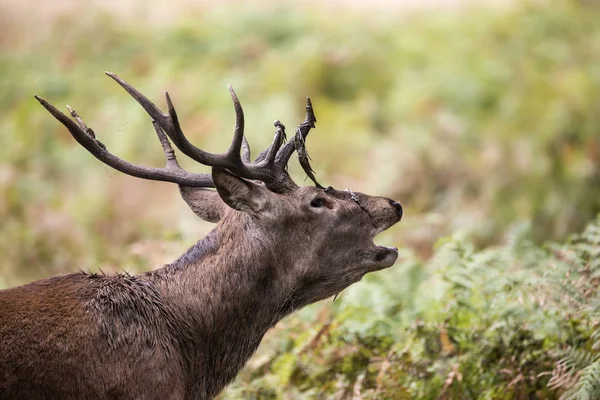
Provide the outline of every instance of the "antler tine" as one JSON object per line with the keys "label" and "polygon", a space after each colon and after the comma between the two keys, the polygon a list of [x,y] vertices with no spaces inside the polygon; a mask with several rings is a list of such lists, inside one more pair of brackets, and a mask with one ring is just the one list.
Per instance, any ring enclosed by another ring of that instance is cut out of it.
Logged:
{"label": "antler tine", "polygon": [[152,123],[158,138],[161,144],[166,159],[167,167],[182,169],[177,161],[175,153],[169,141],[169,140],[160,126],[157,122],[153,120]]}
{"label": "antler tine", "polygon": [[[276,153],[287,139],[285,131],[285,127],[279,120],[275,120],[274,125],[276,128],[276,132],[273,141],[270,146],[265,149],[259,153],[254,162],[257,164],[263,162],[266,158],[271,164],[275,161],[274,157],[278,154]],[[276,145],[276,148],[274,152],[273,151]]]}
{"label": "antler tine", "polygon": [[132,176],[145,179],[171,182],[186,186],[205,187],[214,187],[210,174],[199,174],[187,172],[180,167],[176,160],[172,149],[160,127],[155,124],[155,128],[164,150],[167,161],[167,166],[163,168],[145,167],[125,161],[107,151],[105,146],[96,138],[94,133],[74,110],[69,107],[69,111],[75,121],[70,118],[40,96],[34,95],[43,107],[67,128],[75,140],[99,160],[113,168]]}
{"label": "antler tine", "polygon": [[280,149],[286,138],[285,127],[279,120],[275,120],[274,125],[276,128],[276,133],[274,139],[272,143],[266,150],[266,157],[265,155],[266,164],[273,168],[275,165],[275,160],[278,150]]}
{"label": "antler tine", "polygon": [[[315,127],[317,120],[314,113],[311,100],[307,96],[306,103],[306,114],[305,119],[303,123],[299,125],[297,129],[299,130],[303,140],[304,140],[310,131],[310,129]],[[289,141],[284,147],[280,149],[277,155],[275,163],[279,168],[286,168],[290,158],[293,153],[295,149],[295,145],[294,141]]]}
{"label": "antler tine", "polygon": [[236,123],[233,137],[229,148],[226,153],[226,157],[234,163],[241,163],[241,159],[240,152],[244,137],[244,115],[242,107],[240,102],[234,90],[230,84],[228,87],[234,106],[236,117]]}

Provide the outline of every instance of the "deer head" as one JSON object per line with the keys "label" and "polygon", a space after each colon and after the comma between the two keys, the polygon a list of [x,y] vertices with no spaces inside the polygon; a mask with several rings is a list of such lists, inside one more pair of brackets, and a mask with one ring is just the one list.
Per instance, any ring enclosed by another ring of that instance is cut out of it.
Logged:
{"label": "deer head", "polygon": [[[281,269],[278,273],[287,283],[289,306],[293,309],[335,295],[368,273],[393,266],[398,256],[398,249],[374,245],[374,237],[400,220],[403,212],[400,204],[388,198],[371,196],[357,192],[322,187],[316,180],[309,165],[305,147],[305,139],[316,121],[310,99],[307,100],[305,121],[297,127],[293,140],[286,142],[285,126],[278,121],[274,124],[276,129],[273,142],[251,162],[250,148],[244,136],[244,117],[241,105],[233,89],[229,87],[235,110],[236,122],[233,138],[228,150],[222,154],[208,153],[191,144],[182,132],[170,95],[165,91],[168,113],[164,114],[151,101],[130,85],[114,74],[106,73],[119,84],[144,108],[153,120],[153,125],[166,157],[166,166],[162,168],[144,167],[127,162],[111,154],[74,110],[70,109],[71,119],[40,97],[35,98],[67,128],[76,141],[102,162],[122,172],[139,178],[177,183],[182,196],[194,213],[205,221],[218,222],[218,229],[238,229],[243,225],[250,228],[245,230],[260,239],[267,251],[272,252]],[[287,172],[287,162],[296,150],[300,163],[316,186],[298,187]],[[191,173],[182,169],[178,163],[170,141],[182,152],[199,163],[213,167],[210,174]]]}

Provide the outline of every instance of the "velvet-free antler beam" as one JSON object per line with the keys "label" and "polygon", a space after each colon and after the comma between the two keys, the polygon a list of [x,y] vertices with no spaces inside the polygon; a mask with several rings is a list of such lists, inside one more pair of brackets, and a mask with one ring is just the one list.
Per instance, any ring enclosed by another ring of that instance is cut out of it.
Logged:
{"label": "velvet-free antler beam", "polygon": [[57,119],[67,128],[76,141],[98,159],[108,165],[122,172],[139,178],[172,182],[185,186],[204,187],[214,187],[210,174],[192,173],[184,170],[179,166],[169,140],[182,152],[201,164],[225,168],[243,178],[263,181],[267,187],[278,192],[297,187],[287,172],[287,164],[294,150],[298,151],[301,165],[317,186],[321,187],[316,181],[309,164],[304,144],[304,139],[316,121],[310,100],[307,98],[306,119],[297,129],[295,141],[284,144],[286,138],[284,125],[275,120],[276,133],[273,141],[269,147],[261,152],[254,162],[250,162],[250,147],[244,135],[244,116],[242,106],[233,88],[228,86],[233,101],[236,118],[234,134],[228,150],[222,154],[216,154],[205,151],[195,146],[187,139],[182,130],[171,97],[165,92],[168,114],[164,113],[151,101],[132,86],[113,73],[105,73],[118,83],[140,104],[153,120],[154,127],[162,146],[167,162],[166,167],[158,168],[142,166],[125,161],[109,152],[75,111],[69,108],[73,120],[42,98],[36,95],[36,99]]}

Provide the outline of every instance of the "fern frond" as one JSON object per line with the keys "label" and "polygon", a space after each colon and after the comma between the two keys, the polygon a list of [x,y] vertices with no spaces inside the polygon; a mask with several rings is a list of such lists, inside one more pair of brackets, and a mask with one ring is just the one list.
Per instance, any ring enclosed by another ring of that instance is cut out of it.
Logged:
{"label": "fern frond", "polygon": [[565,392],[560,398],[560,400],[592,400],[600,398],[600,361],[595,361],[580,371],[579,378],[576,384],[570,389]]}

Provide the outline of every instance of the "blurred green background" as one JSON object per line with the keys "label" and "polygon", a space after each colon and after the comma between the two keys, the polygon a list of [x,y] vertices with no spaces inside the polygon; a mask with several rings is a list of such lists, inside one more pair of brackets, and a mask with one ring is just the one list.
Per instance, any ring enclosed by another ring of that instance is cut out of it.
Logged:
{"label": "blurred green background", "polygon": [[[217,153],[225,149],[233,131],[234,114],[225,85],[232,83],[245,108],[247,135],[256,155],[272,139],[274,118],[292,128],[303,120],[305,96],[311,96],[319,123],[307,142],[319,180],[328,185],[391,197],[405,205],[405,219],[380,239],[403,249],[398,265],[355,284],[335,301],[319,302],[286,320],[270,332],[254,358],[221,398],[386,398],[461,399],[600,398],[600,338],[597,285],[600,274],[600,226],[595,217],[600,211],[600,4],[595,1],[496,2],[476,7],[458,1],[398,2],[375,1],[368,6],[339,0],[326,5],[304,0],[283,5],[276,2],[201,4],[180,0],[153,8],[140,1],[82,4],[65,0],[47,5],[9,0],[0,6],[0,252],[3,256],[0,289],[75,270],[143,271],[169,263],[212,228],[192,215],[173,185],[133,179],[103,165],[75,143],[66,130],[32,98],[35,92],[59,107],[71,104],[113,153],[136,163],[161,166],[163,156],[146,113],[103,72],[114,71],[164,108],[163,91],[169,89],[188,137],[200,147]],[[296,182],[305,179],[295,162],[290,163]],[[181,157],[188,170],[206,171]]]}

